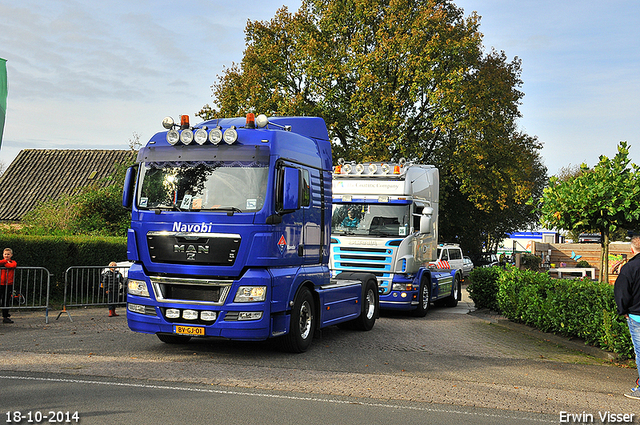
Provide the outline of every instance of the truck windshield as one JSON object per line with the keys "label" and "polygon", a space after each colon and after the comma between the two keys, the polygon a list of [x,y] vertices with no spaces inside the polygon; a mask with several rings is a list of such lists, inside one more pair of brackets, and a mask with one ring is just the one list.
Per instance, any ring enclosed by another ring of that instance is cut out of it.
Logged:
{"label": "truck windshield", "polygon": [[369,235],[385,237],[407,236],[410,231],[410,205],[388,204],[361,204],[351,203],[349,204],[333,204],[332,227],[332,233],[346,235]]}
{"label": "truck windshield", "polygon": [[266,196],[268,173],[268,166],[254,163],[243,164],[237,161],[231,162],[212,161],[195,163],[187,162],[151,162],[142,164],[138,192],[138,208],[143,209],[170,209],[185,211],[220,210],[234,212],[255,212],[263,208]]}

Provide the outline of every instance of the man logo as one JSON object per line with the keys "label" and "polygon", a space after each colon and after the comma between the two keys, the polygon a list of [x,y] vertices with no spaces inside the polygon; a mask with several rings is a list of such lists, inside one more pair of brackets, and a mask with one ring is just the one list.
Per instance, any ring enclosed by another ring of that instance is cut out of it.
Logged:
{"label": "man logo", "polygon": [[186,253],[186,259],[192,261],[196,261],[196,254],[209,254],[209,245],[187,245],[185,249],[185,245],[174,245],[173,253]]}

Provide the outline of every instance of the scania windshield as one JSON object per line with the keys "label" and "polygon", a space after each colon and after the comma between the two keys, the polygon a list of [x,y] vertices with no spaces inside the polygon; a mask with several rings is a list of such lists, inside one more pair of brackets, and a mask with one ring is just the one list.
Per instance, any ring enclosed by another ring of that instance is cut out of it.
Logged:
{"label": "scania windshield", "polygon": [[362,235],[388,237],[407,236],[410,231],[410,204],[389,204],[345,203],[333,205],[332,226],[332,233],[346,235]]}
{"label": "scania windshield", "polygon": [[204,161],[200,162],[148,162],[141,164],[137,205],[141,209],[170,209],[184,211],[218,210],[232,212],[256,212],[263,208],[266,195],[268,168],[265,164],[217,161]]}

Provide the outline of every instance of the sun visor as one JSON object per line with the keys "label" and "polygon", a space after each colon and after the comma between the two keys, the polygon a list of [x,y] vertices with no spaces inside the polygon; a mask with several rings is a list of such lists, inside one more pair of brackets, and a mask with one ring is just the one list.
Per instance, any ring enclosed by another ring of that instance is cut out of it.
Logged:
{"label": "sun visor", "polygon": [[247,163],[249,161],[268,164],[270,152],[268,146],[254,146],[222,145],[216,146],[207,145],[203,146],[170,146],[146,147],[139,150],[137,158],[137,162],[182,162],[220,161],[229,162],[238,161]]}

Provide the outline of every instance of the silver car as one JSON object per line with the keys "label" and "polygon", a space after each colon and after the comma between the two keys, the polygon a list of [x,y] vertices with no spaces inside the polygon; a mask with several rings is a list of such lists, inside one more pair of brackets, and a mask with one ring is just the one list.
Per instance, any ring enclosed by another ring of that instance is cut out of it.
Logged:
{"label": "silver car", "polygon": [[463,279],[467,279],[471,271],[473,270],[474,266],[473,262],[470,258],[465,256],[463,259],[463,266],[462,271]]}

